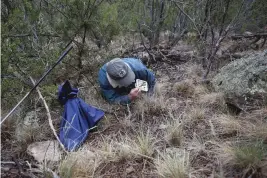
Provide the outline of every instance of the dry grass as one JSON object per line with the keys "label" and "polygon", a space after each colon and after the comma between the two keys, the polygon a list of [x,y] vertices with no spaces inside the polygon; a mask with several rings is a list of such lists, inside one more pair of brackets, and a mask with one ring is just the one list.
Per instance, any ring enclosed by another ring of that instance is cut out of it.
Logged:
{"label": "dry grass", "polygon": [[211,108],[220,112],[225,112],[227,111],[227,107],[225,102],[224,95],[221,93],[207,93],[209,94],[200,95],[198,98],[198,103],[199,103],[204,106],[208,108]]}
{"label": "dry grass", "polygon": [[179,93],[177,94],[182,95],[188,97],[192,96],[194,93],[194,88],[195,86],[193,80],[187,79],[188,80],[184,80],[180,82],[175,83],[173,87],[173,92],[175,93]]}
{"label": "dry grass", "polygon": [[133,141],[132,145],[133,145],[132,149],[136,155],[137,154],[139,156],[143,156],[152,157],[153,154],[155,150],[155,138],[154,138],[149,130],[145,131],[141,130],[139,134],[137,135],[136,140]]}
{"label": "dry grass", "polygon": [[195,97],[201,95],[205,95],[209,93],[209,91],[207,87],[203,85],[196,85],[194,89],[194,93]]}
{"label": "dry grass", "polygon": [[229,145],[221,148],[223,151],[221,155],[220,155],[222,160],[225,165],[231,166],[235,166],[244,170],[253,169],[255,170],[259,168],[263,162],[267,152],[266,145],[265,145],[261,142],[257,142],[255,143],[251,142],[249,143],[241,143],[233,145]]}
{"label": "dry grass", "polygon": [[262,140],[267,141],[267,123],[263,123],[259,124],[254,124],[256,125],[250,124],[253,125],[250,129],[251,130],[246,130],[248,131],[247,133],[248,137],[262,139]]}
{"label": "dry grass", "polygon": [[156,148],[155,145],[155,138],[154,138],[149,130],[146,132],[142,130],[140,130],[140,131],[136,136],[136,138],[131,138],[126,135],[127,136],[120,136],[121,140],[119,141],[104,141],[102,145],[102,142],[100,148],[97,152],[101,157],[103,159],[107,162],[117,162],[123,160],[134,160],[141,157],[152,158],[153,153],[154,153]]}
{"label": "dry grass", "polygon": [[193,157],[194,156],[197,156],[198,153],[204,153],[206,150],[205,145],[205,141],[196,133],[194,133],[192,137],[193,137],[191,141],[188,144],[188,149],[195,153],[196,154],[191,156]]}
{"label": "dry grass", "polygon": [[157,173],[162,177],[167,178],[187,178],[189,174],[190,165],[189,162],[189,153],[187,153],[184,149],[183,151],[171,153],[169,154],[166,153],[162,155],[161,154],[161,158],[159,158],[156,164]]}
{"label": "dry grass", "polygon": [[197,122],[202,120],[205,119],[206,115],[207,109],[201,106],[195,106],[188,108],[185,116],[188,120],[188,121],[193,122]]}
{"label": "dry grass", "polygon": [[189,78],[197,79],[201,78],[202,74],[203,75],[204,70],[200,65],[194,64],[189,64],[186,68],[186,72],[188,76],[186,77]]}
{"label": "dry grass", "polygon": [[116,156],[116,150],[114,142],[106,139],[102,139],[104,140],[101,143],[100,148],[98,148],[98,154],[101,155],[102,159],[105,160],[115,160]]}
{"label": "dry grass", "polygon": [[105,139],[101,142],[100,143],[100,148],[99,148],[96,150],[97,154],[101,157],[102,161],[107,162],[118,162],[122,160],[133,160],[136,158],[136,154],[133,151],[133,141],[127,136],[121,136],[120,138],[121,140],[120,141],[114,140],[108,139],[110,140]]}
{"label": "dry grass", "polygon": [[166,100],[163,95],[156,95],[152,97],[143,96],[145,97],[139,99],[135,104],[134,109],[135,113],[143,114],[143,113],[151,115],[159,115],[162,113],[166,113],[168,110],[168,108],[166,104]]}
{"label": "dry grass", "polygon": [[240,119],[245,120],[247,121],[246,128],[246,132],[244,133],[247,137],[257,139],[261,139],[265,141],[267,141],[267,109],[265,108],[261,108],[263,109],[253,111],[250,113],[242,114],[244,115],[240,116]]}
{"label": "dry grass", "polygon": [[[202,74],[201,67],[194,65],[190,66],[183,66],[186,70],[181,82],[176,83],[172,85],[172,78],[166,75],[158,77],[165,83],[159,83],[160,87],[157,86],[154,96],[150,97],[144,96],[140,97],[137,101],[128,107],[107,104],[96,92],[89,96],[88,91],[95,92],[93,88],[85,88],[81,90],[81,96],[89,103],[110,112],[99,122],[97,132],[90,134],[87,141],[90,146],[84,144],[77,152],[69,153],[60,163],[58,170],[60,177],[154,177],[158,176],[171,178],[202,177],[224,177],[237,177],[248,169],[258,170],[266,159],[267,123],[266,118],[266,109],[255,113],[250,112],[243,115],[234,117],[228,114],[223,94],[219,93],[210,93],[206,86],[196,83]],[[17,137],[16,141],[21,140],[26,140],[24,145],[41,138],[45,138],[50,130],[44,125],[42,125],[42,131],[40,127],[35,130],[29,127],[22,130],[17,129],[15,137]],[[255,140],[262,141],[255,144],[234,144],[225,146],[228,143],[236,143],[237,140],[254,140],[250,143],[255,143]],[[132,168],[131,173],[125,173],[127,168]],[[85,86],[90,85],[86,82]]]}
{"label": "dry grass", "polygon": [[166,137],[165,135],[165,137],[168,143],[171,145],[176,147],[181,146],[184,140],[183,133],[183,127],[182,123],[181,123],[177,120],[173,120],[167,123]]}
{"label": "dry grass", "polygon": [[221,115],[214,115],[212,119],[211,119],[213,124],[215,125],[215,133],[217,133],[221,135],[227,135],[231,134],[235,135],[241,133],[239,132],[243,133],[243,130],[244,128],[239,120],[233,116],[224,114],[219,114]]}
{"label": "dry grass", "polygon": [[71,178],[73,177],[77,178],[86,177],[94,177],[95,171],[98,166],[100,163],[100,161],[97,155],[90,151],[87,147],[83,147],[83,148],[79,150],[76,152],[69,153],[61,163],[59,167],[59,172],[61,177],[67,178]]}

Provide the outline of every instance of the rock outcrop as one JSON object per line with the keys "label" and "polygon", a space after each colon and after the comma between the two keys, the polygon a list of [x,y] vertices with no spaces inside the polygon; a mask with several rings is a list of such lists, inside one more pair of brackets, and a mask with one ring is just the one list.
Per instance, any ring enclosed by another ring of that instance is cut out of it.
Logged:
{"label": "rock outcrop", "polygon": [[259,100],[264,101],[267,96],[267,50],[252,54],[242,58],[236,60],[221,68],[218,74],[213,78],[212,82],[215,89],[217,91],[225,93],[227,97],[232,98],[232,102],[236,102],[239,106],[241,105],[245,105],[252,101],[254,102]]}

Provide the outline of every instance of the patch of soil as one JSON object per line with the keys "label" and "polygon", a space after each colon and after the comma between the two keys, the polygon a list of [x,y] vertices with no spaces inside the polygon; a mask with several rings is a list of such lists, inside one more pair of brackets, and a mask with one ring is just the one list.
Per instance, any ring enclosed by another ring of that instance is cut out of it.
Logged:
{"label": "patch of soil", "polygon": [[97,174],[102,175],[99,177],[106,178],[111,178],[115,177],[122,178],[128,177],[126,178],[135,178],[144,177],[151,178],[155,178],[159,177],[155,172],[155,167],[154,169],[153,163],[150,162],[150,160],[144,159],[134,160],[136,161],[130,160],[132,161],[126,160],[122,160],[118,162],[112,162],[103,164],[99,166],[98,170],[96,170]]}

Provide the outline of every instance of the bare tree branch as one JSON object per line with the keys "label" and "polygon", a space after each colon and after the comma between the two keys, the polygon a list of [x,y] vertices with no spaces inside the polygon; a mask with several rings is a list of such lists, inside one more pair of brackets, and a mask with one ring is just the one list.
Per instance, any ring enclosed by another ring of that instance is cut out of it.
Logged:
{"label": "bare tree branch", "polygon": [[[222,29],[221,27],[220,32],[218,40],[217,40],[215,45],[216,46],[212,45],[211,50],[207,58],[207,60],[209,63],[206,71],[203,77],[204,80],[206,80],[209,73],[211,69],[211,66],[214,60],[216,54],[220,47],[221,43],[225,38],[230,30],[232,29],[238,18],[243,8],[245,1],[246,0],[243,0],[241,5],[238,11],[235,16],[228,25],[224,31],[223,28],[223,24],[222,25]],[[223,18],[225,18],[227,13],[228,13],[228,9],[227,9],[224,11]],[[227,1],[226,8],[229,8],[229,5],[230,1]],[[225,19],[221,22],[224,23]]]}
{"label": "bare tree branch", "polygon": [[141,40],[142,44],[149,55],[151,60],[152,59],[154,62],[155,60],[155,59],[153,55],[151,54],[147,48],[144,43],[143,36],[142,36],[140,24],[137,22],[139,30]]}
{"label": "bare tree branch", "polygon": [[201,34],[194,20],[176,3],[178,2],[173,1],[176,7],[190,20],[195,28],[195,29],[200,37],[201,37]]}

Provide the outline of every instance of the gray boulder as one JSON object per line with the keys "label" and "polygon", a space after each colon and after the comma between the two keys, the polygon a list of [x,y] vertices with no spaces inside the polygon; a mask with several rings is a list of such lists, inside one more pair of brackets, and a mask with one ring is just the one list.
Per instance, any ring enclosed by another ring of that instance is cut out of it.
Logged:
{"label": "gray boulder", "polygon": [[254,53],[236,60],[221,68],[218,74],[213,78],[212,83],[216,91],[225,93],[228,97],[236,99],[244,98],[242,104],[246,104],[249,100],[253,101],[255,99],[259,99],[259,97],[264,100],[267,95],[267,49],[265,51]]}

